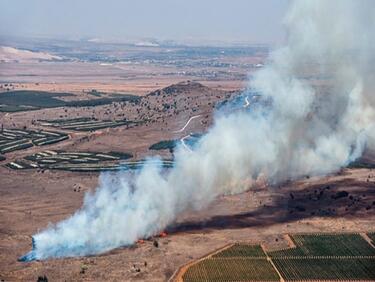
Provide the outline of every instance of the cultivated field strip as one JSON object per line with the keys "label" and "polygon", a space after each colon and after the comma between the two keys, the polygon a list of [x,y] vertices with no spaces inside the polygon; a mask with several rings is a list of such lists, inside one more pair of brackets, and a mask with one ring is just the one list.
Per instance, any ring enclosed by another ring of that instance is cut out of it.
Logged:
{"label": "cultivated field strip", "polygon": [[0,132],[0,154],[8,153],[13,151],[25,149],[34,146],[40,146],[47,145],[59,142],[68,139],[69,137],[67,134],[58,132],[48,131],[41,130],[41,131],[30,130],[12,129],[2,129]]}
{"label": "cultivated field strip", "polygon": [[236,244],[203,260],[189,267],[183,275],[183,281],[187,282],[204,281],[279,281],[279,277],[271,263],[267,258],[260,245]]}
{"label": "cultivated field strip", "polygon": [[365,239],[359,234],[302,234],[298,235],[294,235],[290,236],[296,247],[279,251],[269,252],[269,255],[274,258],[281,257],[299,257],[322,256],[327,257],[331,256],[336,257],[342,256],[346,257],[367,256],[375,256],[375,249],[371,247]]}
{"label": "cultivated field strip", "polygon": [[272,260],[286,282],[287,281],[322,280],[338,280],[353,281],[357,280],[374,281],[375,277],[375,258],[346,258],[342,257],[340,258],[325,258],[313,259],[305,258],[293,259],[273,258]]}
{"label": "cultivated field strip", "polygon": [[85,117],[81,118],[70,119],[50,120],[39,120],[40,124],[44,126],[56,127],[64,130],[85,131],[92,131],[101,129],[105,128],[109,128],[121,126],[126,125],[130,126],[138,124],[139,122],[132,121],[126,120],[99,120],[92,118]]}
{"label": "cultivated field strip", "polygon": [[270,262],[266,259],[248,258],[244,259],[236,258],[229,259],[215,258],[208,258],[190,267],[183,276],[183,281],[187,282],[204,281],[279,281],[279,277]]}
{"label": "cultivated field strip", "polygon": [[133,157],[130,153],[110,152],[106,153],[100,152],[70,152],[55,150],[56,151],[48,150],[31,155],[27,156],[22,159],[11,162],[5,165],[9,168],[16,170],[39,168],[42,169],[48,169],[72,171],[83,172],[94,172],[101,171],[120,170],[139,169],[147,164],[152,165],[159,165],[163,167],[172,167],[174,162],[170,160],[154,161],[139,160],[131,161],[124,161]]}
{"label": "cultivated field strip", "polygon": [[325,280],[342,280],[349,281],[347,280],[359,281],[357,280],[370,281],[375,280],[375,249],[359,234],[354,233],[352,234],[305,234],[291,235],[290,237],[296,247],[292,248],[268,253],[277,269],[285,281]]}
{"label": "cultivated field strip", "polygon": [[[301,234],[291,235],[290,238],[295,246],[287,249],[272,251],[265,253],[260,245],[237,244],[211,255],[188,267],[182,275],[182,280],[186,282],[209,281],[312,281],[375,281],[375,248],[359,234],[354,233],[350,234],[318,234]],[[368,233],[368,237],[374,240],[375,233]]]}
{"label": "cultivated field strip", "polygon": [[254,245],[238,244],[234,244],[234,245],[212,256],[213,257],[220,258],[224,258],[228,257],[230,258],[237,257],[262,258],[266,258],[266,255],[260,245]]}

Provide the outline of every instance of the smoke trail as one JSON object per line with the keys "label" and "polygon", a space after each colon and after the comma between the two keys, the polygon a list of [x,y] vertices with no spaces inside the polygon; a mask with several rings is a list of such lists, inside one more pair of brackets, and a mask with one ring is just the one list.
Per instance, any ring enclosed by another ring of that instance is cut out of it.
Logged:
{"label": "smoke trail", "polygon": [[180,148],[175,155],[175,167],[165,173],[155,166],[147,165],[138,173],[131,175],[123,173],[114,175],[101,174],[99,187],[95,193],[86,195],[82,208],[69,218],[33,236],[34,248],[23,259],[45,259],[51,257],[77,256],[101,253],[114,248],[134,243],[137,239],[154,235],[172,222],[179,213],[186,210],[203,208],[219,195],[243,192],[256,184],[257,179],[265,177],[271,184],[305,175],[319,175],[336,171],[361,155],[367,141],[374,129],[374,59],[375,6],[372,1],[341,1],[310,0],[292,2],[285,20],[288,36],[286,46],[272,53],[266,66],[257,73],[249,84],[262,96],[261,101],[249,111],[242,111],[217,117],[214,125],[200,141],[192,152]]}

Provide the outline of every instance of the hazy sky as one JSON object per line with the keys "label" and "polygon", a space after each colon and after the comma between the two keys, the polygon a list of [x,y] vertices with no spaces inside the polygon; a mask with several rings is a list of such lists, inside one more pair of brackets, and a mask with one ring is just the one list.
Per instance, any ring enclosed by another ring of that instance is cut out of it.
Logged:
{"label": "hazy sky", "polygon": [[86,37],[123,40],[146,37],[180,40],[207,40],[238,41],[258,43],[280,42],[283,38],[282,19],[285,12],[288,0],[0,0],[0,35],[31,36],[44,36],[62,38],[88,38]]}

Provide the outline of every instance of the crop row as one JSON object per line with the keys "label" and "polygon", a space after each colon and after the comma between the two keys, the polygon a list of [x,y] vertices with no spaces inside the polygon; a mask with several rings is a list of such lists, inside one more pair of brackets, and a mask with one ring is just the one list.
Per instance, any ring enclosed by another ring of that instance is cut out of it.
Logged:
{"label": "crop row", "polygon": [[0,153],[8,153],[14,151],[28,148],[34,146],[32,145],[41,146],[56,143],[64,140],[69,138],[67,134],[57,132],[47,131],[21,130],[22,129],[2,129],[0,133]]}
{"label": "crop row", "polygon": [[[41,167],[48,169],[60,170],[76,172],[89,172],[112,171],[117,171],[136,170],[141,168],[145,165],[145,161],[131,161],[133,162],[103,164],[101,163],[96,163],[92,164],[88,163],[80,164],[66,164],[48,165],[44,165]],[[169,161],[164,161],[156,163],[150,163],[150,165],[155,165],[160,166],[164,168],[170,168],[173,166],[173,162]]]}
{"label": "crop row", "polygon": [[310,256],[346,256],[350,257],[355,256],[375,256],[375,251],[361,235],[357,234],[310,234],[308,235],[292,235],[291,237],[296,246],[297,247],[278,251],[271,252],[268,254],[272,257],[287,257]]}
{"label": "crop row", "polygon": [[95,152],[71,152],[46,150],[32,155],[27,156],[20,160],[17,160],[5,165],[12,169],[29,169],[33,168],[52,169],[60,170],[90,172],[112,170],[121,170],[138,169],[146,165],[159,165],[165,168],[173,166],[173,161],[170,160],[154,161],[139,160],[135,161],[123,161],[132,157],[134,157],[131,154],[118,152],[101,153]]}
{"label": "crop row", "polygon": [[137,96],[124,94],[117,94],[119,95],[112,94],[111,97],[103,97],[95,99],[79,100],[65,101],[59,98],[68,96],[73,97],[75,96],[70,93],[56,93],[40,91],[24,90],[19,91],[10,91],[3,93],[0,97],[0,111],[7,112],[12,112],[34,110],[44,108],[67,107],[90,107],[109,104],[116,102],[123,102],[127,101],[131,103],[139,103],[141,98]]}
{"label": "crop row", "polygon": [[251,257],[262,258],[266,258],[266,255],[260,245],[254,245],[240,244],[236,244],[212,256],[217,258],[222,257]]}
{"label": "crop row", "polygon": [[189,267],[183,276],[183,282],[210,281],[279,281],[279,277],[270,262],[265,259],[249,259],[233,258],[229,259],[223,258],[207,258]]}
{"label": "crop row", "polygon": [[375,245],[375,232],[371,233],[368,233],[367,235],[371,240],[372,244]]}
{"label": "crop row", "polygon": [[335,259],[331,258],[321,259],[292,259],[274,258],[272,260],[281,275],[285,281],[319,280],[369,280],[371,281],[375,279],[375,258],[339,258]]}
{"label": "crop row", "polygon": [[41,125],[45,126],[49,126],[56,127],[66,130],[85,131],[92,131],[100,129],[107,128],[116,127],[126,125],[133,125],[137,124],[137,122],[126,120],[100,120],[89,118],[76,118],[78,119],[46,120],[41,121]]}

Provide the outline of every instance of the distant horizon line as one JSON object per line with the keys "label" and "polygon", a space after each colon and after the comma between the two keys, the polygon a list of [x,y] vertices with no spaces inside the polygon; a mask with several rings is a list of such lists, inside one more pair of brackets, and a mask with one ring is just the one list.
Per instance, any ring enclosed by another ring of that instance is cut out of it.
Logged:
{"label": "distant horizon line", "polygon": [[27,40],[42,40],[78,42],[84,42],[102,44],[117,44],[132,45],[142,47],[154,47],[171,46],[175,45],[176,47],[180,46],[203,47],[205,46],[210,47],[255,47],[253,46],[265,47],[276,46],[283,43],[275,40],[274,42],[253,42],[248,40],[212,39],[193,38],[177,39],[150,37],[133,37],[129,36],[127,39],[121,38],[107,38],[91,36],[65,36],[37,35],[27,35],[23,36],[19,35],[14,35],[0,34],[0,46],[5,46],[3,41],[6,40],[22,41]]}

